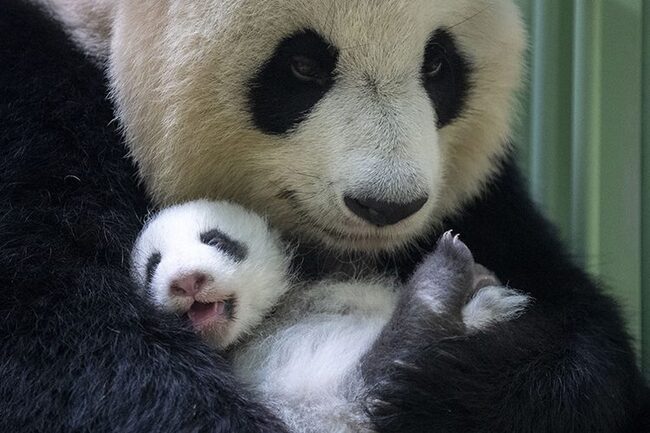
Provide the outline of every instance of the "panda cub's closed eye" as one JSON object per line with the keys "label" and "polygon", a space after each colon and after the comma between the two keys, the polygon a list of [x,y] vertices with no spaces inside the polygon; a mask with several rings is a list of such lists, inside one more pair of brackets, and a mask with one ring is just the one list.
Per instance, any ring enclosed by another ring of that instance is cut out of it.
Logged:
{"label": "panda cub's closed eye", "polygon": [[212,230],[205,232],[200,235],[200,241],[204,244],[211,246],[226,254],[234,261],[239,262],[245,260],[248,255],[248,248],[242,243],[231,238],[218,229],[212,229]]}
{"label": "panda cub's closed eye", "polygon": [[162,260],[162,256],[159,252],[155,252],[148,258],[146,266],[145,275],[145,287],[150,288],[154,276],[157,268]]}

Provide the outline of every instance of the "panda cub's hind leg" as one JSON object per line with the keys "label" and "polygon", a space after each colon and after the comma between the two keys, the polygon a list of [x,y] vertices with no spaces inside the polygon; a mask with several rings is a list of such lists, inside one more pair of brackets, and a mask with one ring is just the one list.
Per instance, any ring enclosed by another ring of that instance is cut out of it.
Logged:
{"label": "panda cub's hind leg", "polygon": [[422,347],[432,345],[446,338],[452,338],[479,331],[497,322],[514,318],[522,312],[530,301],[529,297],[502,285],[493,273],[475,262],[469,248],[456,236],[447,231],[439,240],[435,250],[419,266],[401,294],[395,311],[372,348],[361,363],[366,383],[376,382],[390,370],[390,366],[408,362],[410,354],[418,353]]}
{"label": "panda cub's hind leg", "polygon": [[196,330],[213,346],[225,348],[240,340],[258,324],[289,288],[288,269],[289,255],[274,232],[269,227],[263,218],[232,203],[200,200],[164,209],[149,220],[136,242],[132,258],[134,276],[149,298],[159,307],[185,316]]}
{"label": "panda cub's hind leg", "polygon": [[401,304],[403,312],[397,311],[396,317],[399,321],[400,315],[422,321],[421,325],[440,333],[441,337],[462,333],[478,331],[498,322],[512,319],[521,313],[530,302],[530,298],[526,295],[502,284],[494,274],[483,266],[475,262],[469,249],[460,239],[458,235],[454,236],[451,232],[446,232],[439,240],[435,250],[418,268],[409,282]]}
{"label": "panda cub's hind leg", "polygon": [[522,314],[532,301],[529,296],[519,291],[504,285],[497,279],[495,275],[480,264],[474,264],[474,282],[471,296],[462,308],[462,320],[467,332],[474,333],[485,329],[496,323],[512,320]]}

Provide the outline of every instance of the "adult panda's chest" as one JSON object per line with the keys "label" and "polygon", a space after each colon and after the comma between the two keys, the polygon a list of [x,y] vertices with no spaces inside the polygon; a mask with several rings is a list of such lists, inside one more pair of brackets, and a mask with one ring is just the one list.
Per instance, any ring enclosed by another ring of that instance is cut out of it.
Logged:
{"label": "adult panda's chest", "polygon": [[322,282],[309,287],[299,287],[284,298],[281,304],[271,317],[263,322],[248,341],[233,351],[232,356],[234,370],[239,377],[252,386],[254,390],[275,401],[302,402],[318,400],[321,404],[332,405],[345,404],[361,386],[358,370],[359,361],[371,346],[392,314],[396,303],[396,284],[388,280],[377,280],[370,282],[353,281],[340,283]]}

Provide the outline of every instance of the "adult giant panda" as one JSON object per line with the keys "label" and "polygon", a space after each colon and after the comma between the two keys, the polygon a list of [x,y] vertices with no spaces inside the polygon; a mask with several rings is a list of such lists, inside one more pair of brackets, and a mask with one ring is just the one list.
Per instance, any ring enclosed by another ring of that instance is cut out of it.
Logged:
{"label": "adult giant panda", "polygon": [[[407,277],[443,230],[460,232],[478,260],[512,286],[529,294],[536,300],[520,318],[466,338],[444,340],[413,355],[409,368],[393,370],[389,388],[380,379],[375,392],[381,402],[371,416],[376,432],[647,432],[647,395],[617,308],[569,258],[552,229],[529,201],[507,144],[524,39],[516,9],[509,0],[357,0],[87,1],[52,0],[46,5],[84,52],[75,49],[58,26],[33,7],[18,0],[0,2],[0,106],[2,157],[0,161],[0,342],[0,431],[94,431],[282,432],[285,428],[233,378],[226,363],[172,317],[156,312],[138,295],[128,276],[128,252],[148,208],[199,197],[230,199],[268,217],[272,224],[305,247],[298,268],[308,278],[362,262]],[[139,188],[122,144],[97,64],[106,66],[120,124],[146,192]]]}

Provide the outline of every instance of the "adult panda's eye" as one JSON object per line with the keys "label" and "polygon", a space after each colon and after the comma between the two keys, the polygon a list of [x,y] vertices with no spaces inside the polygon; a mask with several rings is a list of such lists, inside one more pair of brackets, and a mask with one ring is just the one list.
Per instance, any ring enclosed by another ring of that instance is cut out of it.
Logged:
{"label": "adult panda's eye", "polygon": [[453,34],[448,30],[443,28],[435,31],[431,36],[425,47],[421,70],[422,83],[432,102],[437,115],[437,126],[441,128],[449,124],[459,117],[465,106],[471,84],[471,77],[473,66],[468,57],[460,49]]}
{"label": "adult panda's eye", "polygon": [[441,54],[439,57],[436,57],[423,66],[422,72],[426,80],[436,80],[441,79],[444,73],[445,62],[444,58]]}
{"label": "adult panda's eye", "polygon": [[338,51],[323,36],[311,29],[303,29],[280,41],[274,52],[249,83],[249,109],[256,127],[265,133],[275,135],[286,134],[308,117],[311,111],[335,84]]}
{"label": "adult panda's eye", "polygon": [[313,82],[321,85],[325,85],[329,76],[328,72],[324,70],[316,60],[305,56],[297,55],[291,58],[291,70],[294,76],[301,81],[306,82]]}

